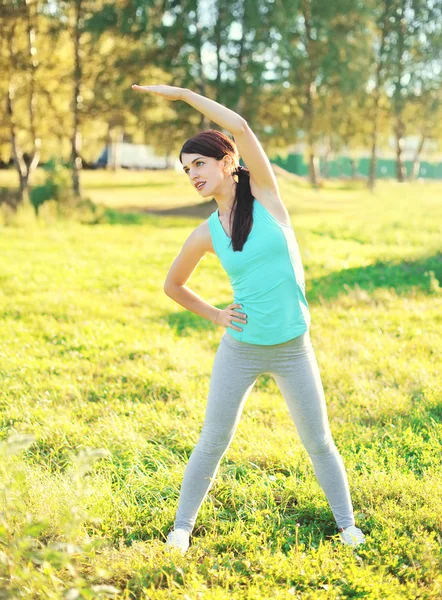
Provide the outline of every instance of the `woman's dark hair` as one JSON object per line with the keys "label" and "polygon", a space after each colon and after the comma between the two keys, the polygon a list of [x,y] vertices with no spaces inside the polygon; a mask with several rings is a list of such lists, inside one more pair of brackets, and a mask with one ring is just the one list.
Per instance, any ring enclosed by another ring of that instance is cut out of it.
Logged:
{"label": "woman's dark hair", "polygon": [[239,154],[234,141],[220,131],[211,129],[199,133],[186,141],[181,149],[179,157],[182,163],[182,153],[197,153],[205,156],[214,158],[219,161],[226,155],[232,157],[233,167],[232,174],[238,177],[235,196],[232,208],[232,212],[234,217],[231,229],[231,243],[233,251],[242,251],[244,245],[252,228],[253,220],[253,198],[250,186],[250,174],[248,169],[239,165]]}

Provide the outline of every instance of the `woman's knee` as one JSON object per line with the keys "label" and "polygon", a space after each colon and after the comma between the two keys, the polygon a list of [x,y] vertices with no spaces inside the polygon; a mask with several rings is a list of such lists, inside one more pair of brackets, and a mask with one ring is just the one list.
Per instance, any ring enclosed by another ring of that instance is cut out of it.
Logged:
{"label": "woman's knee", "polygon": [[197,445],[198,450],[206,454],[217,455],[222,455],[227,449],[230,444],[232,435],[230,431],[223,431],[215,429],[202,429]]}
{"label": "woman's knee", "polygon": [[323,456],[335,453],[337,449],[333,439],[330,433],[325,433],[325,434],[313,436],[303,441],[305,447],[310,456]]}

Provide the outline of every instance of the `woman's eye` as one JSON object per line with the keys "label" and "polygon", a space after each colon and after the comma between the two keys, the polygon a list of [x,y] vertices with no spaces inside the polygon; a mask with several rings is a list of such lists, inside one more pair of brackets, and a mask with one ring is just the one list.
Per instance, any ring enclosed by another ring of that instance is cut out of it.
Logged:
{"label": "woman's eye", "polygon": [[[194,164],[196,164],[196,166],[202,165],[205,163],[202,161],[198,161]],[[189,175],[190,171],[188,168],[186,171],[185,169],[185,174],[188,175]]]}

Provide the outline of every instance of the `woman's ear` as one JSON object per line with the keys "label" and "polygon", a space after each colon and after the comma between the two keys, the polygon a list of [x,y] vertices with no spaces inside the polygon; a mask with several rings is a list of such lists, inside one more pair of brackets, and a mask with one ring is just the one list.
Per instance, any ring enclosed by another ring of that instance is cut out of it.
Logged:
{"label": "woman's ear", "polygon": [[226,154],[223,158],[223,170],[228,173],[231,173],[233,169],[233,161],[231,156],[227,155]]}

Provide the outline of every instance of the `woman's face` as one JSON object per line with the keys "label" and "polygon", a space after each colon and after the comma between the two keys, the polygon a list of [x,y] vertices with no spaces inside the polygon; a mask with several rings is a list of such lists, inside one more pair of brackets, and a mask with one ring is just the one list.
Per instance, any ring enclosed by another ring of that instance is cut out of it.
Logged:
{"label": "woman's face", "polygon": [[187,175],[191,183],[202,197],[213,197],[221,187],[225,186],[226,181],[230,176],[228,167],[230,162],[226,156],[219,161],[212,157],[207,157],[201,154],[191,153],[183,153],[181,157],[184,171]]}

